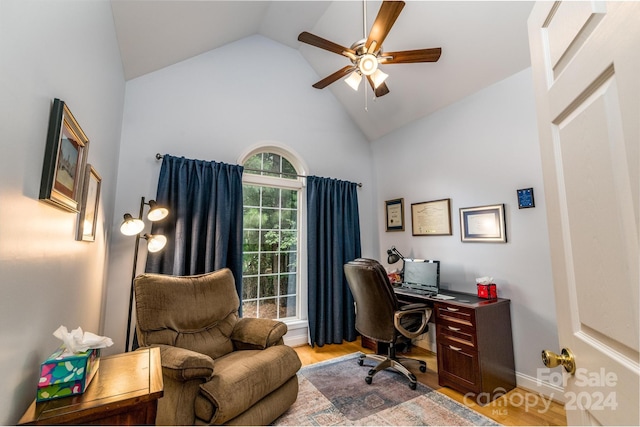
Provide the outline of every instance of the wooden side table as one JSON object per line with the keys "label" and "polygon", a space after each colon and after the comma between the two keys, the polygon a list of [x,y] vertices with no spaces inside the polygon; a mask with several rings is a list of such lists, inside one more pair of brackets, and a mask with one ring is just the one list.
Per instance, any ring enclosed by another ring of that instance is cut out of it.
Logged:
{"label": "wooden side table", "polygon": [[36,403],[35,399],[20,420],[18,425],[50,425],[59,424],[76,425],[80,424],[123,425],[155,425],[158,399],[163,396],[163,382],[159,348],[151,348],[101,358],[99,368],[95,376],[83,394]]}

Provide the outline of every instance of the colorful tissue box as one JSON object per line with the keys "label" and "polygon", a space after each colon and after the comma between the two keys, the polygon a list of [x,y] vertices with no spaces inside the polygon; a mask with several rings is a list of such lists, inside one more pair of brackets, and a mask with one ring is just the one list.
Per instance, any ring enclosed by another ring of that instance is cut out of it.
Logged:
{"label": "colorful tissue box", "polygon": [[477,284],[477,293],[479,298],[490,299],[497,299],[497,289],[495,284]]}
{"label": "colorful tissue box", "polygon": [[86,389],[93,378],[98,369],[99,365],[100,349],[91,349],[85,352],[75,353],[65,352],[65,347],[59,347],[46,361],[41,364],[40,375],[36,399],[37,402],[49,400],[83,393]]}

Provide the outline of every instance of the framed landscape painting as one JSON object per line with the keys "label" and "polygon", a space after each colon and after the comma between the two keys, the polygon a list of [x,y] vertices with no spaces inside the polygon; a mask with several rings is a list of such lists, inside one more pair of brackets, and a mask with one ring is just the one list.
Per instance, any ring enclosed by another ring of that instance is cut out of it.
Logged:
{"label": "framed landscape painting", "polygon": [[39,199],[63,209],[73,212],[78,212],[80,207],[82,186],[88,150],[89,140],[64,102],[55,98],[51,111],[46,144]]}

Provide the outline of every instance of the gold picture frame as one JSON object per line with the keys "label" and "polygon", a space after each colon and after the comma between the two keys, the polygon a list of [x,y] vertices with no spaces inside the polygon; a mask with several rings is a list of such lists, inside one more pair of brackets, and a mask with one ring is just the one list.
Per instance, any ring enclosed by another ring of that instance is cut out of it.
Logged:
{"label": "gold picture frame", "polygon": [[436,200],[411,204],[412,230],[412,236],[435,236],[452,235],[451,218],[451,198]]}

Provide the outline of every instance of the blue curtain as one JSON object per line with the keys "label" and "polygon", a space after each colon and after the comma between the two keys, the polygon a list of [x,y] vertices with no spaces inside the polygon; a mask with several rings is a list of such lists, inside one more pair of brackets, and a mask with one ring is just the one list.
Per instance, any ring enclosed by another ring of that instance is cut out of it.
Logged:
{"label": "blue curtain", "polygon": [[242,263],[243,221],[242,166],[164,155],[159,178],[156,200],[158,204],[167,207],[171,214],[165,219],[153,224],[151,233],[165,234],[168,241],[166,247],[160,252],[147,254],[146,272],[176,275],[191,275],[205,273],[227,267],[233,272],[239,297],[242,298]]}
{"label": "blue curtain", "polygon": [[344,340],[353,342],[356,338],[354,302],[343,271],[343,264],[361,256],[360,228],[357,195],[357,184],[338,180],[311,176],[307,178],[308,276],[308,308],[310,337],[311,345],[338,344]]}

